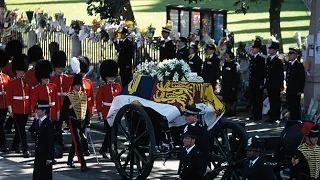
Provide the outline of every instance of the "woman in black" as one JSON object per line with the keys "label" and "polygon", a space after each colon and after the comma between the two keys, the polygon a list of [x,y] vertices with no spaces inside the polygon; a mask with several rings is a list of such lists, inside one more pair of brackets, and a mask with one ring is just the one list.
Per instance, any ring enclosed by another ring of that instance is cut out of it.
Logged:
{"label": "woman in black", "polygon": [[236,108],[237,94],[237,90],[239,82],[240,74],[239,76],[239,71],[240,65],[235,61],[235,57],[233,53],[231,52],[227,52],[225,62],[222,68],[222,81],[221,85],[222,85],[221,91],[224,103],[225,102],[226,103],[227,113],[226,115],[233,116],[237,115],[236,114]]}

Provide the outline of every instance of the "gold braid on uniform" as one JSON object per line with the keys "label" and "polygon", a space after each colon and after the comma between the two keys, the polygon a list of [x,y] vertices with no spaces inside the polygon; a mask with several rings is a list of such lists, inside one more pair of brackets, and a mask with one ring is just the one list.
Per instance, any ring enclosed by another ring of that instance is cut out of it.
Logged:
{"label": "gold braid on uniform", "polygon": [[310,176],[311,177],[316,179],[319,178],[320,164],[320,146],[316,145],[312,147],[304,143],[298,147],[298,150],[303,154],[307,161],[309,166]]}
{"label": "gold braid on uniform", "polygon": [[87,102],[88,102],[86,93],[85,93],[81,91],[77,92],[71,92],[67,94],[68,98],[69,98],[71,105],[70,104],[69,109],[73,108],[74,112],[76,116],[76,119],[82,121],[85,119],[87,108]]}

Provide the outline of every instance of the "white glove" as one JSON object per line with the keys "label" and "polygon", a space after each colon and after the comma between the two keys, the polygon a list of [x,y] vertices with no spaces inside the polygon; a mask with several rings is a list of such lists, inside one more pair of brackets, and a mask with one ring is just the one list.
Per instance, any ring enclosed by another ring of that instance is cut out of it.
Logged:
{"label": "white glove", "polygon": [[86,128],[85,131],[87,133],[91,131],[90,128]]}

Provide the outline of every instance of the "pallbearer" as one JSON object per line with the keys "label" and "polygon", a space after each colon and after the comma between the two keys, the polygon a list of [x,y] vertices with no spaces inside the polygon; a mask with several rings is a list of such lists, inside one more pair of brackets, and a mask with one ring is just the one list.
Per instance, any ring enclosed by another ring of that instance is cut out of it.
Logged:
{"label": "pallbearer", "polygon": [[104,139],[104,141],[100,150],[99,149],[99,153],[103,155],[104,158],[107,158],[106,151],[110,150],[111,134],[111,128],[108,123],[107,120],[107,116],[114,97],[114,96],[118,95],[121,90],[121,85],[117,83],[115,83],[115,79],[117,75],[118,70],[117,72],[118,67],[116,62],[113,60],[105,60],[107,61],[103,61],[100,67],[101,78],[107,83],[99,87],[96,96],[96,108],[99,115],[99,118],[104,121],[104,125],[106,133]]}
{"label": "pallbearer", "polygon": [[[39,83],[39,82],[36,77],[35,72],[35,66],[38,61],[42,59],[43,59],[43,52],[41,47],[37,45],[33,45],[28,51],[28,57],[29,63],[33,65],[32,69],[28,70],[26,73],[25,77],[29,79],[31,82],[32,89],[34,89]],[[41,85],[41,82],[40,83]]]}

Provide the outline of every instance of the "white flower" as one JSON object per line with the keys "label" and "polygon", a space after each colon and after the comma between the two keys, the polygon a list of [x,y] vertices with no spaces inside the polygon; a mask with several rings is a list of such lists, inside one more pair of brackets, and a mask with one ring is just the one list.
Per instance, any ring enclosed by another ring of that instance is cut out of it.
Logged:
{"label": "white flower", "polygon": [[175,72],[173,77],[173,81],[178,81],[179,79],[179,74],[176,72]]}
{"label": "white flower", "polygon": [[170,74],[170,72],[166,71],[164,75],[167,76],[171,75]]}

